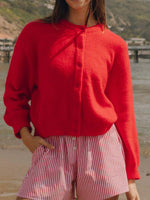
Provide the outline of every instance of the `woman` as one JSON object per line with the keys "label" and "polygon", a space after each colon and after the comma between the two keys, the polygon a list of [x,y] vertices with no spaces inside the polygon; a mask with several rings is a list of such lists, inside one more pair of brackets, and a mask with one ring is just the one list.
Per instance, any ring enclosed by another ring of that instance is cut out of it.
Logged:
{"label": "woman", "polygon": [[[25,177],[17,195],[17,200],[21,199],[52,200],[69,200],[73,199],[73,185],[76,184],[78,200],[103,200],[101,199],[117,200],[120,193],[126,193],[127,200],[140,200],[136,187],[135,179],[140,179],[140,175],[138,170],[139,162],[139,146],[134,111],[130,64],[127,45],[123,39],[108,29],[106,22],[105,7],[105,2],[102,0],[65,0],[60,1],[56,0],[52,16],[30,22],[24,27],[17,40],[13,54],[5,86],[4,102],[6,107],[4,118],[7,124],[13,127],[16,138],[21,139],[26,146],[32,153],[32,164]],[[30,122],[32,122],[35,129],[34,136],[31,135],[32,129]],[[31,106],[27,103],[31,99]]]}

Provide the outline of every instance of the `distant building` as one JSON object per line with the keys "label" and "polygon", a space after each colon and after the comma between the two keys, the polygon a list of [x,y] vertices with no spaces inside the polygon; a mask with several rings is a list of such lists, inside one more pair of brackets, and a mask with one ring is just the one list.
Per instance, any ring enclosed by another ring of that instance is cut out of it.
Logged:
{"label": "distant building", "polygon": [[54,5],[46,3],[43,5],[45,6],[49,9],[53,10],[54,9]]}
{"label": "distant building", "polygon": [[138,45],[145,45],[146,43],[146,39],[144,38],[128,38],[130,39],[126,40],[126,43],[131,46]]}
{"label": "distant building", "polygon": [[15,39],[10,36],[6,34],[1,34],[0,32],[0,39],[4,39],[13,40]]}
{"label": "distant building", "polygon": [[11,51],[13,44],[14,38],[13,38],[10,36],[6,34],[0,34],[0,61],[5,62],[9,62],[10,58],[12,54],[12,49]]}
{"label": "distant building", "polygon": [[8,45],[9,41],[11,44],[14,40],[15,39],[6,34],[0,34],[0,45],[3,45],[7,43]]}

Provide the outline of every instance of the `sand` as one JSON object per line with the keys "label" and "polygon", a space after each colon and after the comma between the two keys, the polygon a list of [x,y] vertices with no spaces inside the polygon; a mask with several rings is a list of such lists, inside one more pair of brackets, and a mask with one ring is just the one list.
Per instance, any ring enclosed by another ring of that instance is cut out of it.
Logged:
{"label": "sand", "polygon": [[[16,198],[16,194],[27,171],[31,164],[31,161],[32,155],[29,151],[29,150],[25,148],[25,149],[21,150],[15,149],[0,149],[0,162],[1,160],[0,169],[0,200],[15,200]],[[150,200],[150,156],[147,156],[141,155],[140,161],[140,165],[139,169],[140,171],[141,179],[136,181],[137,188],[140,195],[141,200]],[[123,200],[126,199],[125,194],[121,194],[123,195],[120,195],[119,200]]]}

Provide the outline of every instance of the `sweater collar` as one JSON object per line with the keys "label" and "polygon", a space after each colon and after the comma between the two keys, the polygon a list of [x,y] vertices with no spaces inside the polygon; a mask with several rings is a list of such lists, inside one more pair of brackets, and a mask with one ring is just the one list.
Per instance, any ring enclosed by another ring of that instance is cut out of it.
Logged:
{"label": "sweater collar", "polygon": [[74,24],[70,22],[64,18],[60,20],[60,23],[66,27],[77,30],[82,30],[93,31],[94,29],[94,32],[97,28],[101,28],[102,32],[104,28],[104,24],[100,23],[101,24],[98,23],[92,26],[86,27],[88,26],[82,25],[80,25]]}

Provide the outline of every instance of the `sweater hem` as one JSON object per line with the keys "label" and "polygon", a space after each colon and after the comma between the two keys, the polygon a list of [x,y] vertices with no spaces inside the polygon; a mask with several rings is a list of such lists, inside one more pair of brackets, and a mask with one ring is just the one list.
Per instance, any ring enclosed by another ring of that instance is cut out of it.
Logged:
{"label": "sweater hem", "polygon": [[99,131],[99,130],[95,132],[92,132],[92,135],[90,131],[90,133],[84,132],[84,134],[75,134],[73,130],[71,131],[63,131],[65,130],[61,131],[58,131],[56,132],[52,130],[49,132],[50,133],[46,135],[44,131],[44,135],[41,134],[36,131],[34,132],[34,136],[40,136],[44,138],[52,136],[66,136],[64,135],[69,136],[75,137],[86,136],[96,136],[106,134],[110,129],[113,125],[115,123],[113,123],[110,125],[102,131]]}

